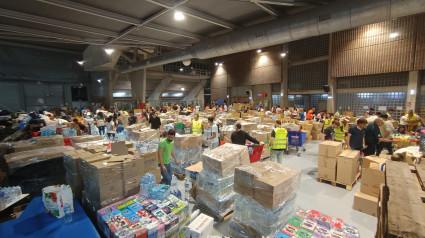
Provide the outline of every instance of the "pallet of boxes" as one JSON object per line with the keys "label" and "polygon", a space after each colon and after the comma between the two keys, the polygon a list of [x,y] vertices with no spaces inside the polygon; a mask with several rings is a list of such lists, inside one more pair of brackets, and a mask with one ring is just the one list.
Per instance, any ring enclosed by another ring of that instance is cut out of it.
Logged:
{"label": "pallet of boxes", "polygon": [[296,192],[300,183],[301,174],[299,170],[293,169],[274,162],[267,161],[267,162],[248,164],[236,168],[234,180],[234,189],[236,193],[235,200],[235,210],[232,218],[229,223],[229,235],[234,238],[245,237],[275,237],[280,230],[289,220],[295,212],[296,196]]}
{"label": "pallet of boxes", "polygon": [[250,163],[248,151],[248,147],[229,143],[226,144],[209,151],[203,153],[203,169],[199,174],[198,184],[196,190],[196,194],[195,207],[199,209],[202,212],[212,217],[217,221],[223,221],[226,216],[232,212],[234,208],[235,194],[233,189],[235,168],[242,165],[246,165]]}
{"label": "pallet of boxes", "polygon": [[183,134],[185,135],[176,134],[174,141],[174,151],[179,161],[180,165],[176,165],[173,159],[170,160],[170,164],[172,168],[172,171],[180,175],[185,175],[185,168],[194,164],[202,160],[202,135],[190,134]]}
{"label": "pallet of boxes", "polygon": [[353,209],[373,216],[377,216],[378,200],[379,195],[380,185],[381,184],[385,183],[385,166],[387,159],[385,158],[374,156],[367,156],[363,158],[362,169],[362,181],[360,186],[360,190],[356,191],[354,198]]}
{"label": "pallet of boxes", "polygon": [[319,144],[318,172],[318,182],[327,182],[334,186],[338,185],[342,186],[348,190],[351,190],[354,185],[360,177],[359,165],[360,159],[360,152],[356,150],[342,150],[342,143],[333,141],[325,141]]}
{"label": "pallet of boxes", "polygon": [[425,181],[425,169],[424,165],[418,165],[410,166],[406,163],[402,162],[387,160],[386,165],[386,169],[384,174],[385,178],[379,189],[377,216],[378,221],[376,235],[377,238],[393,237],[425,237],[425,189],[424,185]]}

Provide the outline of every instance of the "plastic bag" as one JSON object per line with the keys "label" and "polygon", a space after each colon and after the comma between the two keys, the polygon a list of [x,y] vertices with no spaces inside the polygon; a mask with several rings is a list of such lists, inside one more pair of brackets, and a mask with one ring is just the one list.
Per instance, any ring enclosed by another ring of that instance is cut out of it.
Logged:
{"label": "plastic bag", "polygon": [[49,186],[42,189],[42,200],[48,214],[50,214],[58,218],[61,218],[65,216],[64,207],[65,204],[70,204],[71,212],[74,212],[73,199],[72,191],[70,185],[55,185],[53,186]]}

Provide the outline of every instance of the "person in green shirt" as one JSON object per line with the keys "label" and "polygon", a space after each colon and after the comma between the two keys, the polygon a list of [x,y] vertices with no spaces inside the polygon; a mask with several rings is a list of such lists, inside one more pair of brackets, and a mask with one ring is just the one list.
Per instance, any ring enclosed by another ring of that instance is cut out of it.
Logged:
{"label": "person in green shirt", "polygon": [[167,134],[167,137],[160,141],[158,151],[158,159],[159,157],[158,165],[161,169],[161,171],[162,179],[160,183],[163,184],[171,185],[172,177],[172,172],[170,164],[171,155],[172,155],[175,161],[176,165],[179,165],[179,163],[173,149],[174,145],[175,132],[174,129],[170,129]]}

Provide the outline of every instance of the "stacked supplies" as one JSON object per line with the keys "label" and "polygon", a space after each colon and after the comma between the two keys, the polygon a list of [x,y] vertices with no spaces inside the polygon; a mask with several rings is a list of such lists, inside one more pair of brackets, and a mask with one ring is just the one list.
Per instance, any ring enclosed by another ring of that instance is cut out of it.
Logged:
{"label": "stacked supplies", "polygon": [[189,207],[187,203],[180,200],[173,195],[169,195],[165,200],[156,200],[136,195],[115,203],[98,211],[97,216],[98,224],[105,237],[171,237],[173,236],[184,237],[185,227],[189,222]]}
{"label": "stacked supplies", "polygon": [[227,143],[219,147],[204,153],[203,156],[203,170],[199,175],[198,186],[196,190],[196,205],[202,212],[211,216],[218,220],[223,219],[226,214],[233,210],[234,204],[234,197],[233,184],[235,168],[242,165],[246,165],[250,163],[248,149],[246,146]]}
{"label": "stacked supplies", "polygon": [[185,168],[202,160],[202,135],[188,134],[181,135],[177,134],[174,140],[174,151],[181,165],[176,165],[173,159],[169,160],[173,171],[180,174],[185,174]]}
{"label": "stacked supplies", "polygon": [[295,212],[296,191],[299,187],[301,175],[300,171],[284,166],[280,164],[268,161],[269,162],[255,163],[238,167],[235,172],[235,178],[234,189],[237,194],[235,198],[235,210],[232,219],[229,223],[230,228],[229,231],[231,237],[274,237],[282,226],[288,222],[291,217]]}

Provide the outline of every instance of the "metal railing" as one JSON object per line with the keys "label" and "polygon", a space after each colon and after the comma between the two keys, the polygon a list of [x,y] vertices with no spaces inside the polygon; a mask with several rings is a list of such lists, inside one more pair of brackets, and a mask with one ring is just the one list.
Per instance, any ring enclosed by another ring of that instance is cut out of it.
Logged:
{"label": "metal railing", "polygon": [[182,67],[171,65],[164,65],[163,68],[164,72],[168,73],[185,75],[192,76],[197,76],[210,77],[211,73],[211,71],[202,69],[197,69],[190,67]]}

